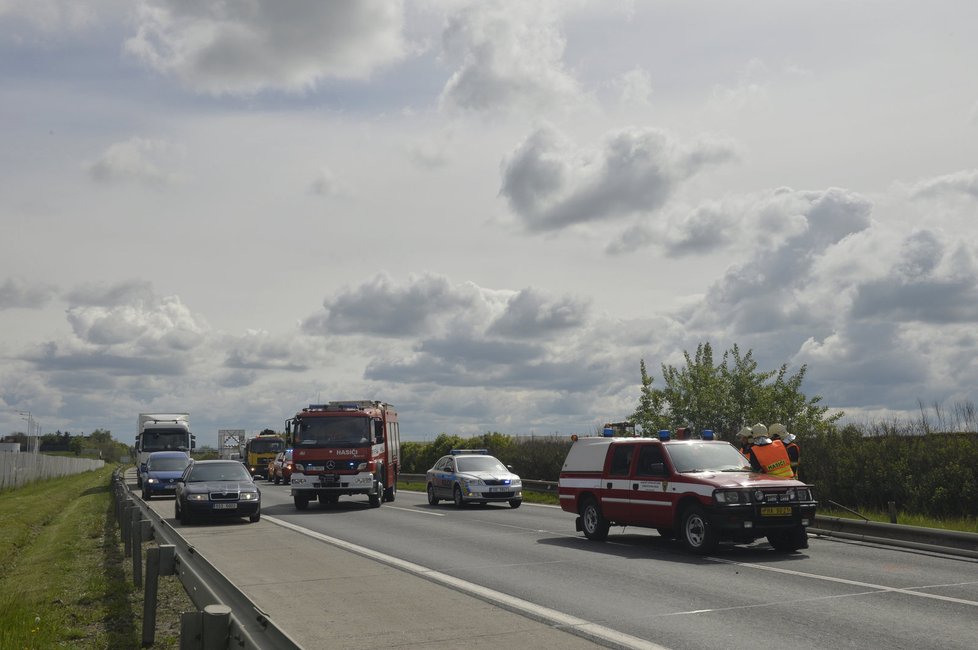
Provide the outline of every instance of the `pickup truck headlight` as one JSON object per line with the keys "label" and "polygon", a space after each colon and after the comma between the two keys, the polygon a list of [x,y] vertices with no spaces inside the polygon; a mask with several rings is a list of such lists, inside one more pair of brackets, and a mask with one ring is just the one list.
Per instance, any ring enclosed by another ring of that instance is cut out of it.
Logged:
{"label": "pickup truck headlight", "polygon": [[718,490],[714,493],[714,497],[717,503],[726,505],[748,503],[749,501],[749,495],[737,490]]}

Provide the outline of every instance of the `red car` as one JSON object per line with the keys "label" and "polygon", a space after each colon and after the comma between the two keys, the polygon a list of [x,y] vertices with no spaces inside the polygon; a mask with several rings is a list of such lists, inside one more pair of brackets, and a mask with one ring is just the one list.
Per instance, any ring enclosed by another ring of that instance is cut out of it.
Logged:
{"label": "red car", "polygon": [[275,484],[283,483],[288,484],[291,482],[291,477],[293,469],[292,454],[292,450],[290,449],[278,453],[270,465],[269,472],[269,479]]}

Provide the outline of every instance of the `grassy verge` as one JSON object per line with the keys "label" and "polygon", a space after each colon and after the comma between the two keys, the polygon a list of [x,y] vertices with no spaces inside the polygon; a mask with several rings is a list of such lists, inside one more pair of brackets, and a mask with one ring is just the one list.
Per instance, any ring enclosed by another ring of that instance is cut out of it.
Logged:
{"label": "grassy verge", "polygon": [[[974,533],[978,533],[978,517],[960,518],[934,518],[921,515],[907,514],[902,512],[897,514],[897,523],[901,525],[915,526]],[[818,509],[818,515],[851,519],[862,519],[852,513],[842,509],[834,509],[830,507],[824,507]],[[867,519],[874,522],[890,523],[889,513],[880,511],[868,511],[860,510],[860,514]]]}
{"label": "grassy verge", "polygon": [[[111,483],[112,466],[99,470],[38,483],[0,494],[0,648],[23,649],[71,648],[90,649],[127,649],[141,646],[142,592],[132,586],[131,558],[125,558],[112,504]],[[156,648],[178,648],[179,612],[192,608],[178,580],[161,578]]]}

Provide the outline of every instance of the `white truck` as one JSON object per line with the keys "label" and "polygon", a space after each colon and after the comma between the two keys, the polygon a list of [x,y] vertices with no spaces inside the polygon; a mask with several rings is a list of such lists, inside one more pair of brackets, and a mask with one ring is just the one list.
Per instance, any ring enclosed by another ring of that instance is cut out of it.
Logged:
{"label": "white truck", "polygon": [[139,413],[137,421],[137,432],[135,442],[135,446],[137,458],[137,485],[142,486],[142,476],[145,471],[146,461],[150,453],[158,451],[184,451],[189,455],[195,447],[195,435],[190,431],[189,418],[189,413]]}

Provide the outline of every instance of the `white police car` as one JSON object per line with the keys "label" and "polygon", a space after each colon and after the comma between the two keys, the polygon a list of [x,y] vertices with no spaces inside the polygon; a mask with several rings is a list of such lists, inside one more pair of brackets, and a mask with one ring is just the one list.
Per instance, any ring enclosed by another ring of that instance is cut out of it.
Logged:
{"label": "white police car", "polygon": [[493,456],[489,455],[487,449],[453,449],[450,454],[440,458],[426,474],[428,502],[432,505],[437,505],[442,499],[451,500],[460,508],[469,503],[508,502],[511,508],[518,508],[522,502],[522,485],[520,477],[512,472],[512,468],[505,465]]}

